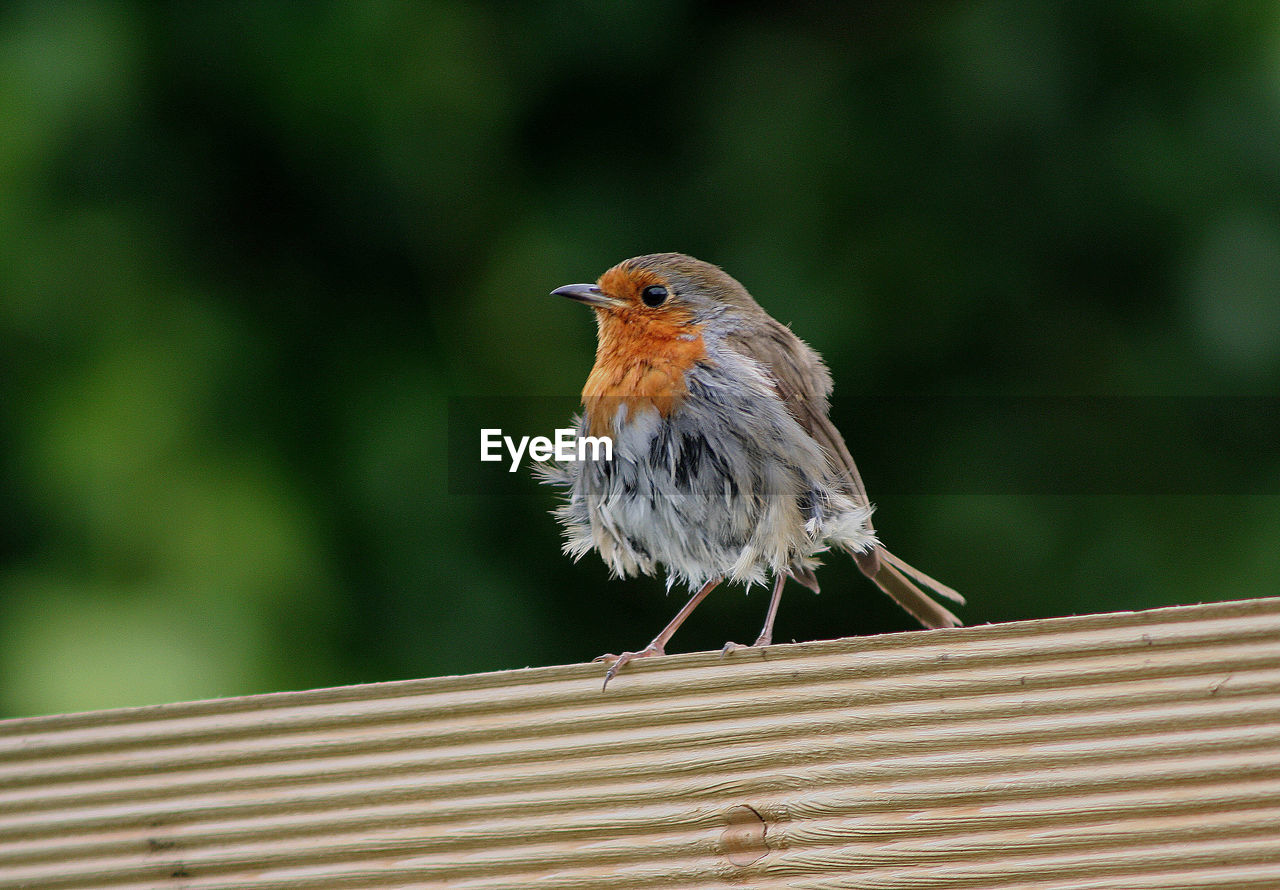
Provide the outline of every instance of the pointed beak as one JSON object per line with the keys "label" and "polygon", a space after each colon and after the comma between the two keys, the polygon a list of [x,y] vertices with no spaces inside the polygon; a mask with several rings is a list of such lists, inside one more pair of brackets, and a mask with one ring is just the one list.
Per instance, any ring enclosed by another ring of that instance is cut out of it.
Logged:
{"label": "pointed beak", "polygon": [[562,296],[585,304],[594,308],[609,308],[619,305],[619,301],[603,293],[597,285],[584,283],[563,286],[551,291],[552,295]]}

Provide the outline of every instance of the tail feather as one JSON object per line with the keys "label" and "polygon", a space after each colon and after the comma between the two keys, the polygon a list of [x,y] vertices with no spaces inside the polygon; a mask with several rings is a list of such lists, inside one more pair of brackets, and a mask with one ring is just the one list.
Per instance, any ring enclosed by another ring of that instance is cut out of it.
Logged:
{"label": "tail feather", "polygon": [[966,602],[963,596],[950,587],[908,564],[883,548],[881,548],[881,559],[936,593],[962,605]]}
{"label": "tail feather", "polygon": [[816,593],[820,593],[820,588],[814,571],[810,568],[806,568],[802,569],[793,567],[789,572],[791,578]]}
{"label": "tail feather", "polygon": [[911,580],[913,578],[937,594],[963,604],[964,600],[956,591],[912,567],[882,547],[878,547],[875,551],[854,555],[859,568],[885,593],[926,627],[935,628],[961,626],[962,622],[951,612],[931,598]]}

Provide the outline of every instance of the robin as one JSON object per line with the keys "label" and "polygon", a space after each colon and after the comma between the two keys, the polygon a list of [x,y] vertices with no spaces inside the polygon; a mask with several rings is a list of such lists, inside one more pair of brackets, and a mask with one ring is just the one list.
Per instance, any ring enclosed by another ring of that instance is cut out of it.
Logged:
{"label": "robin", "polygon": [[832,380],[819,354],[770,316],[739,282],[714,265],[676,252],[628,258],[603,274],[595,284],[571,284],[551,292],[592,307],[598,326],[598,353],[582,393],[583,413],[576,419],[579,435],[612,437],[612,457],[546,465],[540,470],[544,480],[566,488],[568,499],[555,513],[566,531],[565,552],[576,559],[595,548],[615,576],[666,573],[668,589],[678,581],[695,591],[684,607],[645,649],[597,658],[609,664],[604,686],[631,660],[664,654],[667,641],[708,594],[723,581],[755,585],[772,578],[772,596],[756,647],[769,646],[784,584],[789,577],[817,592],[817,555],[833,547],[849,552],[862,572],[927,628],[957,626],[961,622],[917,585],[961,604],[961,595],[894,556],[878,541],[871,521],[872,507],[847,446],[828,416]]}

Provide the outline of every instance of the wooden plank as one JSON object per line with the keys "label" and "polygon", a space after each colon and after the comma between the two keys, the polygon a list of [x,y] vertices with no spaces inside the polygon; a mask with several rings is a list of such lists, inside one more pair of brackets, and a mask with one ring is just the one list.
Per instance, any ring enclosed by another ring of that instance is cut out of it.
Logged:
{"label": "wooden plank", "polygon": [[1280,598],[966,628],[668,657],[633,663],[602,693],[600,665],[574,665],[0,722],[0,888],[61,888],[516,888],[668,887],[840,888],[1280,888]]}

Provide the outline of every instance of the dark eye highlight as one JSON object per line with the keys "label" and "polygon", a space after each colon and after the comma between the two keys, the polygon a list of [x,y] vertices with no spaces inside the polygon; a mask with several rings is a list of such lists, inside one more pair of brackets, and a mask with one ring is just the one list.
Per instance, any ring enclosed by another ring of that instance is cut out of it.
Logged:
{"label": "dark eye highlight", "polygon": [[662,304],[668,298],[668,292],[667,288],[661,285],[651,285],[643,289],[641,296],[644,303],[650,307],[656,307]]}

